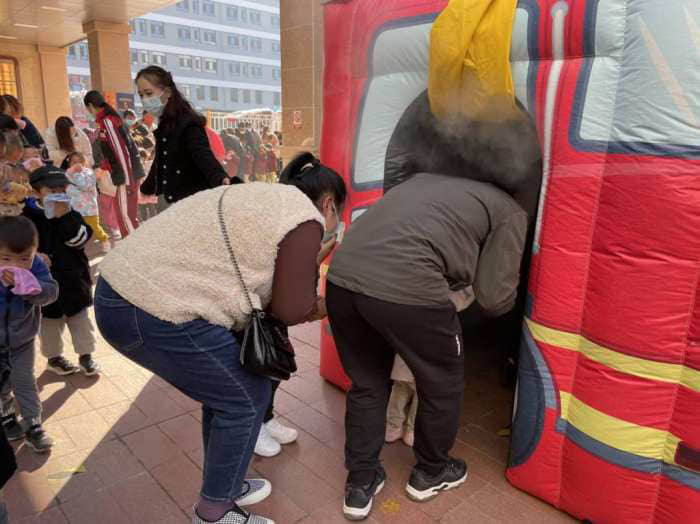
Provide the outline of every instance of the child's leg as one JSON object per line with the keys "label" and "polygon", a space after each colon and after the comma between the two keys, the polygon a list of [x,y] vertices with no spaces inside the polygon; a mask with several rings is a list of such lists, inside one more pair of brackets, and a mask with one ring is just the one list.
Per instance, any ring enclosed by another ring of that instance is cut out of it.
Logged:
{"label": "child's leg", "polygon": [[66,319],[68,327],[73,343],[74,349],[79,356],[90,355],[95,351],[96,344],[95,331],[94,326],[89,316],[87,307],[79,313]]}
{"label": "child's leg", "polygon": [[35,425],[40,425],[42,416],[42,405],[39,396],[34,374],[35,352],[35,342],[33,341],[18,349],[11,350],[10,355],[12,369],[10,375],[10,383],[22,415],[25,430]]}
{"label": "child's leg", "polygon": [[86,223],[92,228],[94,237],[100,242],[104,242],[109,241],[109,235],[105,232],[100,223],[98,216],[84,216],[83,218]]}
{"label": "child's leg", "polygon": [[394,383],[388,405],[387,414],[387,427],[390,427],[402,430],[406,417],[406,408],[411,398],[410,393],[411,391],[409,383],[402,381],[394,381]]}
{"label": "child's leg", "polygon": [[64,347],[63,340],[63,334],[66,322],[64,318],[56,319],[43,317],[41,321],[40,330],[41,351],[44,357],[50,360],[62,356]]}

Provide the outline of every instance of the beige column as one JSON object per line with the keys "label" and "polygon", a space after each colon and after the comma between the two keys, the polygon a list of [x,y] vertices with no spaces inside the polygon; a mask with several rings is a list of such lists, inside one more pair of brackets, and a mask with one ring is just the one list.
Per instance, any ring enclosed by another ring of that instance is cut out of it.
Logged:
{"label": "beige column", "polygon": [[282,150],[283,161],[287,161],[300,150],[309,150],[318,155],[320,144],[322,120],[323,36],[322,13],[322,0],[281,0],[280,5],[282,64],[282,102],[283,120],[282,125],[284,146]]}
{"label": "beige column", "polygon": [[41,82],[43,90],[46,124],[40,131],[52,125],[59,116],[72,116],[72,111],[69,93],[68,78],[66,63],[66,48],[61,48],[42,46],[38,46],[39,60],[41,72]]}
{"label": "beige column", "polygon": [[104,93],[130,93],[134,91],[131,73],[129,42],[130,25],[126,24],[113,23],[95,20],[84,24],[83,29],[87,36],[89,51],[92,87]]}

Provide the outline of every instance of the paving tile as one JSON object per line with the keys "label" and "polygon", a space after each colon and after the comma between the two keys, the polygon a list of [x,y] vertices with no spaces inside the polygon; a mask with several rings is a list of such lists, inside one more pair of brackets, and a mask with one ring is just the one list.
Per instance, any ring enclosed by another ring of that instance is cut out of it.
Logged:
{"label": "paving tile", "polygon": [[92,410],[92,407],[71,383],[62,380],[45,383],[40,390],[40,399],[42,400],[43,416],[44,421],[66,419],[86,413]]}
{"label": "paving tile", "polygon": [[320,322],[302,324],[289,328],[289,335],[293,338],[303,342],[315,348],[320,348],[321,324]]}
{"label": "paving tile", "polygon": [[[299,522],[299,524],[347,524],[348,522],[343,515],[342,510],[342,496],[314,510],[310,515]],[[377,523],[372,514],[362,522],[366,524],[375,524]]]}
{"label": "paving tile", "polygon": [[72,453],[78,449],[76,445],[59,422],[50,421],[43,424],[43,426],[46,432],[54,441],[54,446],[52,447],[50,457],[52,459]]}
{"label": "paving tile", "polygon": [[307,360],[317,366],[320,366],[320,349],[311,345],[305,343],[298,340],[292,340],[296,355],[297,355]]}
{"label": "paving tile", "polygon": [[442,524],[496,524],[502,521],[493,519],[482,512],[479,508],[479,504],[469,501],[463,501],[463,502],[445,514],[439,521]]}
{"label": "paving tile", "polygon": [[[334,488],[343,491],[347,474],[344,464],[343,454],[326,446],[318,440],[297,426],[299,432],[299,436],[296,443],[284,447],[283,452],[287,455],[294,458],[308,468]],[[289,423],[290,426],[297,427],[293,424]]]}
{"label": "paving tile", "polygon": [[198,502],[202,483],[202,472],[186,455],[180,454],[174,458],[152,469],[151,474],[160,485],[177,504],[181,509],[185,510],[190,508]]}
{"label": "paving tile", "polygon": [[191,452],[203,447],[201,423],[189,414],[185,414],[157,425],[183,452]]}
{"label": "paving tile", "polygon": [[275,394],[274,405],[274,411],[280,415],[284,415],[290,412],[298,409],[304,406],[303,402],[280,388],[279,387]]}
{"label": "paving tile", "polygon": [[33,472],[18,472],[14,476],[6,485],[3,489],[3,492],[9,513],[13,519],[20,519],[32,516],[51,508],[57,504],[53,491],[50,486],[44,470],[37,470]]}
{"label": "paving tile", "polygon": [[68,522],[60,508],[52,508],[38,515],[15,521],[18,524],[67,524]]}
{"label": "paving tile", "polygon": [[431,519],[420,509],[420,505],[409,500],[403,492],[390,486],[385,486],[384,490],[375,498],[372,515],[377,522],[382,523],[399,523],[403,524],[416,523],[414,524],[423,523]]}
{"label": "paving tile", "polygon": [[149,470],[154,467],[169,461],[180,455],[180,451],[176,445],[156,426],[152,426],[131,434],[124,437],[124,441],[131,451],[145,466]]}
{"label": "paving tile", "polygon": [[346,407],[346,398],[344,393],[333,388],[333,390],[325,391],[324,398],[311,404],[313,408],[339,423],[343,424],[345,419]]}
{"label": "paving tile", "polygon": [[129,360],[115,353],[113,353],[106,357],[100,359],[99,363],[101,368],[102,375],[108,377],[112,377],[128,375],[137,371],[138,366]]}
{"label": "paving tile", "polygon": [[305,430],[320,441],[325,442],[344,436],[344,426],[308,406],[305,406],[297,410],[288,413],[285,417]]}
{"label": "paving tile", "polygon": [[298,376],[297,376],[281,383],[280,388],[303,402],[310,404],[324,398],[323,389],[319,385],[306,380]]}
{"label": "paving tile", "polygon": [[192,452],[187,452],[186,454],[195,465],[201,470],[203,470],[204,458],[204,452],[203,447],[199,449]]}
{"label": "paving tile", "polygon": [[79,389],[79,393],[83,396],[93,409],[97,409],[128,400],[127,396],[107,377],[98,377],[93,379],[89,377],[85,377],[81,373],[79,380],[88,380],[91,382],[84,387],[74,384]]}
{"label": "paving tile", "polygon": [[113,383],[130,399],[134,399],[139,397],[144,394],[160,391],[164,386],[154,378],[150,379],[146,377],[138,371],[131,371],[126,374],[110,377]]}
{"label": "paving tile", "polygon": [[101,442],[113,439],[114,435],[105,421],[95,410],[87,413],[66,419],[60,420],[59,424],[74,443],[77,449],[89,448],[93,448]]}
{"label": "paving tile", "polygon": [[500,522],[522,522],[524,519],[524,510],[526,507],[507,494],[491,485],[487,485],[472,496],[469,501],[476,505],[482,513]]}
{"label": "paving tile", "polygon": [[498,462],[506,466],[509,450],[509,439],[501,437],[494,433],[486,430],[480,426],[472,423],[460,428],[458,432],[457,438],[461,441],[479,450]]}
{"label": "paving tile", "polygon": [[124,436],[144,428],[152,424],[152,422],[146,416],[131,400],[128,400],[96,410],[110,428],[113,433],[119,436]]}
{"label": "paving tile", "polygon": [[186,522],[186,516],[167,494],[147,472],[108,488],[109,493],[117,500],[119,505],[134,523],[177,523]]}
{"label": "paving tile", "polygon": [[132,522],[129,516],[125,511],[118,503],[115,496],[106,490],[98,490],[97,492],[79,497],[61,505],[61,509],[66,516],[70,524],[85,524],[89,523],[110,524],[127,524]]}
{"label": "paving tile", "polygon": [[164,389],[173,401],[184,409],[185,412],[190,412],[196,410],[201,410],[202,406],[201,403],[197,402],[175,388],[169,385],[167,385]]}
{"label": "paving tile", "polygon": [[278,523],[295,523],[307,516],[308,512],[301,508],[289,497],[283,492],[277,489],[273,486],[272,494],[265,500],[250,508],[254,513],[271,519]]}
{"label": "paving tile", "polygon": [[168,393],[163,390],[143,392],[135,398],[135,403],[152,423],[160,423],[186,413],[186,409],[176,402]]}
{"label": "paving tile", "polygon": [[297,355],[296,359],[297,369],[295,375],[299,375],[303,374],[307,372],[314,372],[318,373],[318,365],[311,361],[298,355]]}

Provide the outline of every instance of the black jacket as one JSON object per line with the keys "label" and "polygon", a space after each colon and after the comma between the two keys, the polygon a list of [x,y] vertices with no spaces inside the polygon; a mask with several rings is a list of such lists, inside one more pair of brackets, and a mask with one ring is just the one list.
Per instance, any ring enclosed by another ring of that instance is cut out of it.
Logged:
{"label": "black jacket", "polygon": [[192,117],[182,119],[171,133],[166,134],[162,127],[155,130],[156,144],[156,154],[148,176],[141,187],[141,192],[146,195],[164,195],[167,203],[174,203],[198,192],[220,186],[228,174],[212,153],[205,129]]}
{"label": "black jacket", "polygon": [[26,140],[29,145],[37,149],[41,149],[45,146],[45,142],[39,131],[37,129],[29,119],[25,117],[21,117],[21,120],[25,121],[26,127],[20,132]]}
{"label": "black jacket", "polygon": [[64,316],[73,316],[93,304],[92,284],[89,261],[83,249],[92,235],[92,229],[84,221],[81,215],[73,210],[60,218],[48,219],[33,199],[29,199],[22,213],[35,224],[39,233],[39,252],[48,255],[51,261],[51,274],[60,286],[58,300],[42,309],[43,315],[48,318],[60,318]]}

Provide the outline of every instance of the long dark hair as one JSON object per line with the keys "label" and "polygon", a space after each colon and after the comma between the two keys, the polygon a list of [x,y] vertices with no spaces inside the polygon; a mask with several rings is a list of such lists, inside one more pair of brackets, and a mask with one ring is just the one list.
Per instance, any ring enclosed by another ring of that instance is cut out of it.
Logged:
{"label": "long dark hair", "polygon": [[280,177],[280,183],[295,186],[310,198],[317,205],[325,194],[330,194],[333,198],[337,208],[342,208],[345,202],[347,194],[346,186],[342,177],[332,169],[324,165],[310,152],[302,152],[293,159],[283,170]]}
{"label": "long dark hair", "polygon": [[193,120],[202,127],[206,126],[206,118],[200,114],[196,112],[189,102],[184,97],[175,84],[171,74],[164,69],[158,66],[150,66],[140,70],[136,77],[136,83],[142,77],[158,88],[170,90],[170,96],[162,114],[159,120],[159,128],[163,130],[167,135],[172,132],[178,121],[184,118],[188,118]]}
{"label": "long dark hair", "polygon": [[74,128],[74,123],[68,116],[60,116],[55,123],[55,132],[58,144],[60,149],[69,153],[75,151],[75,146],[71,130]]}
{"label": "long dark hair", "polygon": [[104,110],[105,114],[119,118],[121,123],[121,118],[113,107],[107,103],[103,96],[99,91],[94,90],[89,92],[88,92],[84,98],[84,105],[86,106],[91,105],[99,109]]}
{"label": "long dark hair", "polygon": [[19,127],[15,119],[10,116],[6,114],[0,114],[0,132],[15,131],[19,132]]}
{"label": "long dark hair", "polygon": [[4,111],[11,111],[16,114],[20,117],[23,115],[23,107],[20,101],[14,96],[9,94],[4,94],[6,95],[2,95],[5,105]]}

